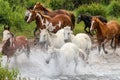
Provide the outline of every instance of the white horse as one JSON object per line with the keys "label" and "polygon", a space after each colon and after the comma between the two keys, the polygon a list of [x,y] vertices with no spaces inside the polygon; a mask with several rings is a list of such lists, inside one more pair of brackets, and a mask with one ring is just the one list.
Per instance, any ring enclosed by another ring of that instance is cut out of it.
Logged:
{"label": "white horse", "polygon": [[64,38],[63,34],[63,30],[59,30],[56,34],[54,33],[52,33],[46,29],[42,29],[40,33],[39,42],[42,46],[43,45],[44,48],[47,49],[48,49],[48,46],[52,46],[56,48],[60,48],[64,43],[64,39],[62,38]]}
{"label": "white horse", "polygon": [[85,52],[77,47],[74,43],[68,42],[69,43],[65,43],[60,49],[50,48],[48,50],[48,54],[51,55],[47,58],[46,63],[49,63],[52,58],[56,60],[55,61],[58,61],[56,63],[58,64],[56,65],[62,66],[66,65],[66,68],[70,62],[74,61],[75,65],[74,71],[76,72],[76,68],[80,59],[81,60],[84,62],[83,57],[84,59],[83,55],[84,57]]}
{"label": "white horse", "polygon": [[83,33],[79,33],[75,36],[69,27],[65,27],[64,30],[64,41],[67,42],[71,42],[75,44],[81,49],[87,53],[88,56],[91,50],[92,43],[90,38],[87,34]]}
{"label": "white horse", "polygon": [[14,36],[9,30],[9,28],[4,28],[3,35],[3,43],[2,50],[2,54],[7,56],[7,63],[10,62],[9,58],[12,57],[16,58],[15,59],[16,62],[16,60],[18,55],[24,52],[25,52],[26,56],[29,57],[30,49],[27,38],[24,36],[20,36],[14,37]]}

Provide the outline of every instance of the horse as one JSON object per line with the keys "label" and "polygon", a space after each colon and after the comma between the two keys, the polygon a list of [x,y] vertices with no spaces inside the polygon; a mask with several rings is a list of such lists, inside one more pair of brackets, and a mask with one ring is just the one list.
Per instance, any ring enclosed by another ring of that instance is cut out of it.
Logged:
{"label": "horse", "polygon": [[7,63],[11,62],[10,61],[10,58],[13,57],[14,57],[15,61],[16,61],[18,55],[24,52],[29,59],[30,51],[30,49],[27,38],[24,36],[17,36],[15,37],[13,33],[10,32],[9,28],[4,28],[3,35],[3,43],[2,50],[2,54],[7,56]]}
{"label": "horse", "polygon": [[85,52],[87,53],[85,55],[84,53],[85,59],[87,59],[89,54],[91,50],[92,42],[90,38],[87,34],[83,33],[79,33],[75,35],[73,33],[70,29],[69,27],[65,27],[64,30],[64,41],[67,42],[71,42],[75,44],[76,45]]}
{"label": "horse", "polygon": [[72,22],[70,18],[66,15],[62,14],[56,15],[55,17],[51,18],[50,16],[44,15],[40,12],[32,10],[27,10],[25,15],[28,16],[27,22],[29,23],[36,20],[37,27],[40,31],[40,29],[45,29],[46,28],[50,31],[54,33],[55,33],[60,29],[66,26],[70,26],[72,29],[71,25],[72,27]]}
{"label": "horse", "polygon": [[[90,32],[91,20],[93,16],[85,15],[86,14],[81,14],[78,16],[77,23],[77,24],[81,22],[82,21],[83,21],[85,25],[84,30],[85,32],[90,34],[92,37],[92,33]],[[107,19],[106,19],[102,16],[95,16],[98,18],[103,22],[107,23]],[[87,28],[89,28],[89,31],[87,31]]]}
{"label": "horse", "polygon": [[103,48],[103,52],[104,50],[105,54],[109,53],[105,50],[104,44],[105,46],[105,42],[106,44],[109,40],[114,39],[115,43],[114,41],[114,52],[116,50],[116,46],[117,46],[120,33],[120,25],[117,21],[113,20],[110,21],[106,23],[101,22],[99,19],[100,18],[94,17],[92,19],[90,31],[91,29],[91,31],[96,29],[97,30],[97,34],[96,32],[97,36],[98,48],[99,54],[101,50],[101,45]]}
{"label": "horse", "polygon": [[64,68],[63,67],[67,67],[70,63],[70,62],[74,61],[75,65],[74,71],[76,74],[76,67],[77,67],[79,60],[80,62],[84,62],[83,58],[84,59],[83,55],[85,52],[77,47],[74,43],[68,42],[69,43],[65,43],[60,49],[53,48],[53,46],[51,49],[51,46],[48,50],[48,55],[49,55],[47,59],[46,60],[47,65],[53,57],[53,59],[55,59],[57,65],[58,67],[58,65],[62,67],[61,70],[60,71],[62,72]]}
{"label": "horse", "polygon": [[62,46],[63,46],[64,42],[63,30],[59,30],[57,33],[53,33],[49,31],[46,29],[42,29],[39,37],[39,42],[43,49],[49,50],[48,49],[48,47],[52,47],[59,48]]}
{"label": "horse", "polygon": [[37,11],[41,11],[42,13],[51,17],[55,17],[55,16],[60,14],[64,14],[70,17],[70,18],[72,22],[72,26],[71,30],[73,30],[75,26],[75,18],[74,14],[62,9],[52,11],[44,7],[40,2],[36,2],[36,3],[33,8],[33,10]]}

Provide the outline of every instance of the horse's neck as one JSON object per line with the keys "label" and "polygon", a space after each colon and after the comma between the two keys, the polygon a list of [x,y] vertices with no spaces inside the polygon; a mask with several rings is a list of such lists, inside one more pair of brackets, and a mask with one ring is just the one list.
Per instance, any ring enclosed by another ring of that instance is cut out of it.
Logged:
{"label": "horse's neck", "polygon": [[107,29],[107,25],[106,27],[104,23],[103,23],[99,20],[98,19],[98,24],[97,31],[103,35],[104,36]]}
{"label": "horse's neck", "polygon": [[44,7],[42,7],[43,11],[47,13],[51,12],[51,11]]}
{"label": "horse's neck", "polygon": [[50,33],[52,34],[48,33],[48,41],[50,46],[54,45],[56,39],[58,38],[56,34],[52,33]]}
{"label": "horse's neck", "polygon": [[90,16],[82,16],[82,21],[83,19],[84,23],[89,23],[90,22],[92,17]]}
{"label": "horse's neck", "polygon": [[43,25],[44,25],[44,17],[41,13],[37,13],[37,18],[36,22],[40,25],[40,24]]}
{"label": "horse's neck", "polygon": [[75,35],[73,34],[71,34],[70,42],[73,42],[75,38]]}
{"label": "horse's neck", "polygon": [[38,15],[37,20],[39,21],[36,21],[37,23],[42,25],[43,26],[47,25],[46,24],[47,19],[49,22],[49,17],[45,16],[40,13],[37,13],[37,17]]}
{"label": "horse's neck", "polygon": [[37,16],[36,21],[37,27],[41,27],[42,25],[41,19],[38,17]]}

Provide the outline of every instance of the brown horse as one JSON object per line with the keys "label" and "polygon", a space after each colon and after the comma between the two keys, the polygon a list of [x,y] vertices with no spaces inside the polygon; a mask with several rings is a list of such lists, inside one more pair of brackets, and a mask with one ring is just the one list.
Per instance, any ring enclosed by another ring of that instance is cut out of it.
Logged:
{"label": "brown horse", "polygon": [[60,29],[66,26],[68,26],[72,27],[72,22],[70,18],[66,15],[62,14],[56,15],[55,17],[51,18],[50,16],[44,15],[40,12],[32,10],[27,10],[26,14],[27,13],[30,13],[25,15],[28,16],[27,22],[29,23],[36,20],[37,28],[40,29],[45,29],[46,28],[50,31],[54,33],[55,33]]}
{"label": "brown horse", "polygon": [[117,44],[118,43],[118,39],[120,35],[120,24],[119,26],[118,22],[114,21],[115,20],[110,21],[107,23],[102,23],[97,17],[93,17],[92,19],[91,28],[90,30],[92,30],[96,29],[97,31],[97,37],[98,43],[99,53],[101,49],[101,45],[102,46],[105,53],[107,53],[107,51],[105,49],[104,44],[110,40],[113,39],[115,39],[114,42],[115,40],[114,49],[115,52]]}
{"label": "brown horse", "polygon": [[70,18],[72,22],[72,26],[71,30],[73,30],[75,26],[75,18],[74,14],[62,9],[57,10],[53,11],[50,10],[44,7],[40,2],[36,2],[35,6],[34,4],[33,10],[42,12],[42,13],[51,17],[54,17],[59,14],[64,14],[70,17]]}
{"label": "brown horse", "polygon": [[14,57],[16,62],[17,55],[18,55],[24,52],[25,53],[27,57],[29,57],[30,49],[27,38],[24,36],[20,36],[14,37],[14,35],[8,30],[10,29],[4,28],[5,30],[3,32],[3,43],[2,50],[2,54],[7,56],[7,64],[10,60],[9,59],[10,57]]}

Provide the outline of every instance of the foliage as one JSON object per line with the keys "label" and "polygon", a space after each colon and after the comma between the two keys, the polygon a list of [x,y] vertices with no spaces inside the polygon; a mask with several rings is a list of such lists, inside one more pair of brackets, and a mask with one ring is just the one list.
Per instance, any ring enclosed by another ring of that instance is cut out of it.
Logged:
{"label": "foliage", "polygon": [[106,16],[106,11],[104,6],[100,4],[94,3],[93,3],[89,5],[83,5],[78,8],[77,11],[76,15],[78,16],[80,14],[86,14],[95,15],[99,15]]}
{"label": "foliage", "polygon": [[11,10],[8,2],[6,1],[0,0],[0,23],[3,24],[9,24],[10,26],[10,22],[9,17],[10,19],[9,14],[11,16],[10,12],[11,14]]}
{"label": "foliage", "polygon": [[49,4],[50,6],[53,10],[60,9],[73,10],[74,8],[73,0],[51,0]]}
{"label": "foliage", "polygon": [[[7,70],[9,69],[7,68],[2,67],[1,62],[3,61],[1,60],[0,60],[0,75],[0,80],[16,80],[18,73],[19,72],[14,69],[10,71],[11,70]],[[2,57],[0,53],[0,58],[1,59],[1,57]]]}
{"label": "foliage", "polygon": [[120,3],[119,5],[120,1],[112,1],[109,5],[107,9],[107,13],[108,15],[118,17],[120,13]]}
{"label": "foliage", "polygon": [[[92,15],[101,15],[107,17],[106,14],[106,13],[110,16],[115,16],[115,17],[119,15],[120,11],[118,3],[120,2],[115,2],[120,0],[0,0],[0,41],[2,37],[2,33],[3,27],[4,25],[8,25],[11,26],[11,31],[17,35],[24,35],[28,37],[33,37],[33,29],[34,29],[36,25],[35,22],[31,23],[32,24],[27,24],[24,20],[24,16],[26,8],[27,7],[31,7],[31,6],[33,7],[36,2],[40,2],[40,3],[44,4],[45,7],[55,10],[56,9],[61,9],[72,10],[73,13],[76,13],[76,17],[77,19],[77,15],[82,13],[87,14],[85,13]],[[76,27],[75,32],[78,32],[77,28]],[[107,7],[105,6],[110,5]],[[82,27],[81,30],[83,30]],[[77,24],[76,26],[78,26]]]}

